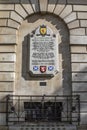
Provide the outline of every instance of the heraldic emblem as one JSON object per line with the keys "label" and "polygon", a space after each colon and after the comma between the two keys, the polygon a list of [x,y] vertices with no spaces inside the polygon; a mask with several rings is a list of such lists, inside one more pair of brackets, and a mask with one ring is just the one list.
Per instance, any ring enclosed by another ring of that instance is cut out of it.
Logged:
{"label": "heraldic emblem", "polygon": [[43,26],[40,26],[40,34],[42,35],[46,35],[47,31],[47,27],[45,25],[41,25]]}

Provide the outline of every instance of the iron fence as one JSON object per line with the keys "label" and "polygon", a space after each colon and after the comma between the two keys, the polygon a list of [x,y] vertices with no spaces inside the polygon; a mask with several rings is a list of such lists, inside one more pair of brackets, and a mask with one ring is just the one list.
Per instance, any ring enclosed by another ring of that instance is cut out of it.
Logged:
{"label": "iron fence", "polygon": [[6,98],[6,121],[7,125],[9,125],[21,123],[31,123],[44,122],[48,122],[65,123],[69,124],[78,123],[79,125],[80,119],[80,99],[79,95],[75,95],[71,96],[67,95],[63,96],[57,95],[32,95],[28,96],[22,95],[8,95]]}

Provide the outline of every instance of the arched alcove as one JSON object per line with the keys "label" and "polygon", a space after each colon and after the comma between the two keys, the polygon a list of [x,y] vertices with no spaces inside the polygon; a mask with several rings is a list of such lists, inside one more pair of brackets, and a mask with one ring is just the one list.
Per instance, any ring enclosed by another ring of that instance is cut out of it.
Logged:
{"label": "arched alcove", "polygon": [[[70,59],[69,40],[69,34],[67,26],[61,18],[52,14],[42,14],[44,15],[37,13],[39,14],[34,14],[26,18],[22,23],[22,24],[19,29],[18,34],[18,43],[16,53],[17,57],[16,66],[16,73],[15,94],[32,95],[36,94],[34,95],[53,94],[71,94],[71,77],[70,73],[71,69],[70,64]],[[28,63],[29,55],[29,34],[39,26],[41,25],[44,24],[49,27],[54,31],[52,32],[58,33],[58,44],[59,58],[58,56],[59,64],[59,71],[55,76],[51,78],[43,77],[31,77],[29,74],[29,68],[28,70],[29,62]],[[40,86],[40,82],[45,82],[46,84],[46,86]]]}

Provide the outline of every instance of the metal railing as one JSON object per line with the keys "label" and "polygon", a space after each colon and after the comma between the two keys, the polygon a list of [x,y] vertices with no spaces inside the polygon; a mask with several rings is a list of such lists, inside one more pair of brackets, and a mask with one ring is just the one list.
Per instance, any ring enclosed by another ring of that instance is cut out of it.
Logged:
{"label": "metal railing", "polygon": [[67,95],[68,96],[61,95],[63,96],[55,95],[32,95],[28,96],[22,95],[8,95],[6,98],[6,121],[7,125],[9,125],[21,123],[23,124],[23,123],[27,124],[26,123],[48,122],[64,123],[71,124],[75,123],[79,124],[80,120],[80,99],[79,95],[75,95],[71,96]]}

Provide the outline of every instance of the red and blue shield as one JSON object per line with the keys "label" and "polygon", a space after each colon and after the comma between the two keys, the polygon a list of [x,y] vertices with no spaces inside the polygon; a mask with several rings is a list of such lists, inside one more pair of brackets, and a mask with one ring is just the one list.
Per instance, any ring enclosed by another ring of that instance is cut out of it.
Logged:
{"label": "red and blue shield", "polygon": [[47,72],[46,71],[46,66],[40,66],[40,69],[41,73]]}

